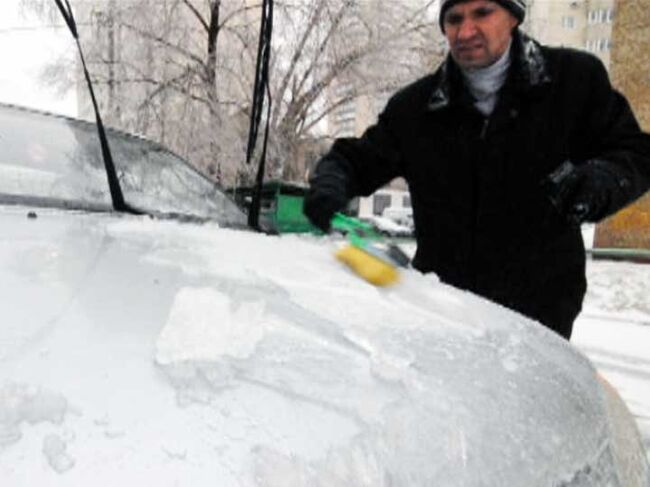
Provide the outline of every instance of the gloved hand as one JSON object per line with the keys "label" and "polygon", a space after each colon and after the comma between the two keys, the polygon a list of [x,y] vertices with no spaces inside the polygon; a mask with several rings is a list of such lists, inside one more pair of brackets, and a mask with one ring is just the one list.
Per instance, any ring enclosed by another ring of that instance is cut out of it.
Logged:
{"label": "gloved hand", "polygon": [[348,200],[343,189],[335,181],[329,180],[324,181],[322,180],[315,184],[313,182],[304,200],[303,212],[307,216],[311,223],[325,232],[329,231],[332,218],[336,212],[343,210],[347,204]]}
{"label": "gloved hand", "polygon": [[577,166],[569,161],[564,162],[559,168],[548,176],[542,183],[548,197],[554,207],[570,224],[579,225],[587,221],[594,222],[606,216],[610,207],[611,195],[619,181],[609,168],[609,162],[598,160],[591,160],[581,165]]}

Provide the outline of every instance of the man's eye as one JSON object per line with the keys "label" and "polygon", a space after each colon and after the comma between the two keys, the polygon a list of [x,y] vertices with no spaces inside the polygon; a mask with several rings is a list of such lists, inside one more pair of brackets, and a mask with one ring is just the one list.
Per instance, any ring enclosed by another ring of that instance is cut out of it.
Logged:
{"label": "man's eye", "polygon": [[458,14],[451,13],[447,15],[446,15],[444,20],[445,24],[453,25],[457,25],[461,23],[463,19],[463,16]]}
{"label": "man's eye", "polygon": [[484,18],[488,16],[493,13],[494,9],[493,9],[489,7],[483,7],[476,9],[473,13],[474,17],[477,18]]}

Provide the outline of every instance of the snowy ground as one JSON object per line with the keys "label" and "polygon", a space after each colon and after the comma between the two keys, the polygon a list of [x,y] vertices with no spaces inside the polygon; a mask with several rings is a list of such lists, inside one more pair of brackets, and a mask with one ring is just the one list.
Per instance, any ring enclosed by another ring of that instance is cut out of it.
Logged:
{"label": "snowy ground", "polygon": [[582,312],[575,325],[572,342],[590,357],[602,375],[616,387],[637,420],[650,460],[650,264],[637,264],[621,262],[597,261],[588,261],[588,291]]}
{"label": "snowy ground", "polygon": [[[575,324],[572,342],[589,356],[603,376],[615,386],[636,418],[650,459],[650,264],[636,264],[620,262],[589,260],[587,269],[588,289],[582,313]],[[583,236],[587,249],[592,248],[594,233],[594,225],[584,225]]]}

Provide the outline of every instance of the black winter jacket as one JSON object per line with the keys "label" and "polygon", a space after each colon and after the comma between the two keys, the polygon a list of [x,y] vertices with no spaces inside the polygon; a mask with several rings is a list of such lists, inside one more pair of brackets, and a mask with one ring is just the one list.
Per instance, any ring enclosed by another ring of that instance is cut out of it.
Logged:
{"label": "black winter jacket", "polygon": [[580,311],[586,287],[584,246],[579,227],[567,224],[550,204],[540,182],[568,159],[577,165],[594,158],[613,162],[621,191],[610,200],[609,215],[643,194],[650,185],[650,136],[642,132],[626,100],[612,88],[603,64],[595,57],[575,50],[544,47],[519,32],[514,35],[511,68],[493,114],[487,119],[477,111],[450,56],[436,72],[404,88],[391,99],[377,122],[358,139],[338,139],[317,167],[311,182],[315,186],[332,177],[342,180],[347,196],[368,195],[399,175],[408,182],[413,207],[417,244],[413,266],[424,272],[436,272],[443,281],[484,296],[532,317],[569,339],[574,319]]}

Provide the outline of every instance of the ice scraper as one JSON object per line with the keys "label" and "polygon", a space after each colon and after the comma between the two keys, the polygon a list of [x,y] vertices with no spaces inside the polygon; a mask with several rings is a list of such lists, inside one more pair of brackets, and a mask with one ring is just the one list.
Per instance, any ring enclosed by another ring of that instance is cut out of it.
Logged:
{"label": "ice scraper", "polygon": [[398,281],[399,277],[399,267],[408,267],[409,259],[397,245],[386,241],[371,225],[354,218],[336,213],[331,222],[331,227],[346,234],[349,242],[336,252],[336,257],[345,264],[354,272],[367,281],[377,286],[388,286]]}

